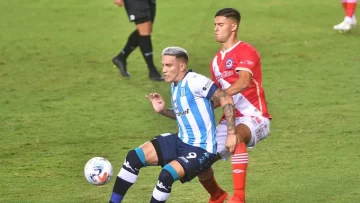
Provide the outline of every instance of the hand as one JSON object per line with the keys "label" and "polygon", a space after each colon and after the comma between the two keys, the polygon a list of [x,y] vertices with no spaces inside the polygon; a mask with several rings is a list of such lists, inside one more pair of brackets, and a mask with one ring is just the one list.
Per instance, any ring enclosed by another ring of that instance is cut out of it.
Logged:
{"label": "hand", "polygon": [[115,4],[117,4],[118,7],[122,7],[124,3],[123,4],[123,0],[113,0]]}
{"label": "hand", "polygon": [[165,109],[165,102],[161,96],[160,94],[156,93],[150,93],[150,95],[146,95],[145,97],[151,102],[153,107],[155,111],[155,112],[160,113],[164,111]]}
{"label": "hand", "polygon": [[213,103],[214,109],[215,109],[221,106],[220,102],[219,102],[215,100],[215,102],[213,99]]}
{"label": "hand", "polygon": [[236,146],[238,142],[237,137],[235,133],[228,133],[225,145],[228,151],[233,154],[235,149],[235,145]]}

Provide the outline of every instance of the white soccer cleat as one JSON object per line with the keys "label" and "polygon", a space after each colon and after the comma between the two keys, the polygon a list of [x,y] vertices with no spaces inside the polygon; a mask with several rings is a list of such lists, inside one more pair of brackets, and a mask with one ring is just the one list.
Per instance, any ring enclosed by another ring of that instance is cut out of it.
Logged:
{"label": "white soccer cleat", "polygon": [[344,21],[342,22],[341,23],[334,26],[333,29],[340,32],[347,32],[351,30],[353,26],[353,24],[350,24]]}
{"label": "white soccer cleat", "polygon": [[352,27],[356,27],[357,23],[357,21],[355,15],[353,15],[352,18],[353,24],[352,22]]}

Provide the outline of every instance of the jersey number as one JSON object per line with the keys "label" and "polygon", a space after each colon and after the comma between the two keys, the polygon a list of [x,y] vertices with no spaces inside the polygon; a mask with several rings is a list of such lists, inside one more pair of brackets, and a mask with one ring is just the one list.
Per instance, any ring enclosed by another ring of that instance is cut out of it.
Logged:
{"label": "jersey number", "polygon": [[194,152],[192,152],[188,153],[188,156],[186,157],[187,159],[196,158],[197,156],[198,155]]}

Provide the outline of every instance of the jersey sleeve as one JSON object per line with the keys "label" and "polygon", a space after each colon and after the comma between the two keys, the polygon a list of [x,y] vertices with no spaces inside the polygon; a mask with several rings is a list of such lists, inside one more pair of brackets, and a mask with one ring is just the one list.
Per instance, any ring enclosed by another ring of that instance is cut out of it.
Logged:
{"label": "jersey sleeve", "polygon": [[193,74],[191,77],[189,86],[194,94],[195,95],[206,98],[210,99],[218,88],[218,86],[210,79],[209,78],[202,75],[201,74],[193,73]]}
{"label": "jersey sleeve", "polygon": [[253,75],[255,71],[255,68],[258,63],[260,59],[260,57],[257,51],[255,50],[250,50],[247,52],[244,53],[246,54],[242,54],[238,61],[236,65],[235,71],[238,72],[242,70],[250,72]]}

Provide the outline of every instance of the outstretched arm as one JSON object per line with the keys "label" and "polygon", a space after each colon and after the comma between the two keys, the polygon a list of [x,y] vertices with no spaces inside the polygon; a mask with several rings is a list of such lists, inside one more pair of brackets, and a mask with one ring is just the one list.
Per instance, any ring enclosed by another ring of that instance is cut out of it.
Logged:
{"label": "outstretched arm", "polygon": [[172,119],[176,120],[176,116],[174,112],[170,109],[165,108],[165,102],[160,94],[156,93],[150,93],[150,94],[145,96],[152,104],[153,107],[155,111],[156,112],[162,115]]}
{"label": "outstretched arm", "polygon": [[164,108],[163,111],[159,112],[158,113],[169,118],[176,120],[176,116],[172,109],[166,108]]}
{"label": "outstretched arm", "polygon": [[227,94],[224,90],[218,89],[213,93],[212,100],[216,103],[220,104],[222,106],[226,121],[227,121],[227,132],[228,136],[226,142],[226,146],[228,149],[228,151],[233,152],[235,147],[237,143],[237,139],[235,133],[235,109],[232,97]]}

